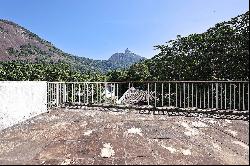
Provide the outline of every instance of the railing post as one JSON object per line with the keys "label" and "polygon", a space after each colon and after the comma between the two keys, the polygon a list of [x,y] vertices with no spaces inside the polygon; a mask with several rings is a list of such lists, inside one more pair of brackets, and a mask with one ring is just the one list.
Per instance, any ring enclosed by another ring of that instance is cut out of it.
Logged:
{"label": "railing post", "polygon": [[230,98],[229,104],[230,106],[229,107],[231,111],[232,106],[231,108],[232,104],[231,93],[232,93],[231,90],[231,82],[229,86],[230,90],[229,92]]}
{"label": "railing post", "polygon": [[171,91],[170,86],[171,86],[169,82],[169,108],[171,104],[171,98],[170,100],[171,95]]}
{"label": "railing post", "polygon": [[193,82],[192,85],[192,108],[193,106],[193,97],[194,99],[193,92]]}
{"label": "railing post", "polygon": [[164,93],[163,95],[164,91],[163,82],[162,85],[162,108],[164,104],[164,95],[163,97]]}
{"label": "railing post", "polygon": [[239,104],[238,102],[239,111],[241,109],[240,104],[240,82],[239,85]]}
{"label": "railing post", "polygon": [[102,101],[102,84],[100,82],[100,97],[99,95],[100,98],[99,102],[101,105]]}
{"label": "railing post", "polygon": [[157,104],[156,101],[156,96],[157,98],[156,93],[156,86],[157,86],[155,82],[155,108]]}
{"label": "railing post", "polygon": [[226,90],[227,92],[226,86],[226,82],[225,84],[225,94],[224,98],[225,104],[225,111],[227,109],[227,105],[226,96]]}
{"label": "railing post", "polygon": [[96,84],[96,103],[98,103],[98,95],[99,93],[98,92],[99,86],[97,82]]}
{"label": "railing post", "polygon": [[56,83],[56,105],[58,108],[59,104],[59,83]]}
{"label": "railing post", "polygon": [[149,83],[147,83],[148,89],[147,93],[148,91],[147,95],[148,94],[147,96],[148,104],[149,107],[149,94],[150,96],[149,92],[150,86],[149,88]]}
{"label": "railing post", "polygon": [[243,94],[242,92],[243,95],[243,110],[245,110],[245,101],[244,100],[245,100],[244,87],[245,89],[244,85],[245,86],[243,82]]}
{"label": "railing post", "polygon": [[176,85],[176,107],[178,107],[178,91],[177,82]]}
{"label": "railing post", "polygon": [[249,81],[248,83],[248,101],[247,99],[248,105],[248,112],[250,110],[249,107]]}
{"label": "railing post", "polygon": [[213,91],[214,93],[213,82],[212,85],[212,89],[211,90],[212,94],[210,95],[212,95],[211,100],[212,98],[211,104],[212,102],[212,107],[210,108],[214,108],[214,95]]}
{"label": "railing post", "polygon": [[118,102],[119,98],[119,87],[118,82],[116,86],[118,87],[116,88],[117,94],[117,98],[116,102]]}
{"label": "railing post", "polygon": [[197,84],[195,84],[196,90],[196,102],[195,100],[196,104],[196,108],[198,108],[198,93]]}
{"label": "railing post", "polygon": [[91,83],[91,96],[92,94],[91,98],[91,102],[93,105],[94,99],[94,94],[93,83]]}
{"label": "railing post", "polygon": [[185,107],[185,103],[186,105],[185,100],[186,102],[185,93],[185,83],[183,83],[183,87],[184,97],[184,109]]}
{"label": "railing post", "polygon": [[236,88],[235,87],[235,83],[234,86],[234,111],[235,109],[235,103],[236,99],[235,94],[236,94],[235,90]]}
{"label": "railing post", "polygon": [[218,83],[216,83],[216,109],[218,109]]}
{"label": "railing post", "polygon": [[209,96],[210,98],[209,93],[209,83],[208,86],[208,109],[210,105]]}
{"label": "railing post", "polygon": [[188,109],[189,107],[189,101],[190,103],[189,98],[190,98],[189,95],[189,91],[190,91],[189,87],[189,83],[187,83],[188,85]]}
{"label": "railing post", "polygon": [[79,100],[78,101],[80,106],[81,101],[80,100],[81,97],[80,92],[81,88],[80,90],[80,83],[79,83],[78,87],[78,91],[79,95],[78,93]]}
{"label": "railing post", "polygon": [[106,98],[107,100],[107,83],[105,81],[105,91],[104,89],[105,93],[105,98],[104,96],[105,104],[107,102]]}
{"label": "railing post", "polygon": [[67,94],[66,87],[66,83],[64,83],[63,86],[63,103],[67,102],[66,101],[66,92]]}
{"label": "railing post", "polygon": [[205,96],[206,91],[205,88],[206,90],[205,86],[205,82],[203,85],[204,87],[204,94],[203,95],[204,99],[204,103],[203,104],[205,109],[206,107],[205,97],[206,95]]}
{"label": "railing post", "polygon": [[84,82],[83,86],[84,84],[84,92],[83,95],[84,93],[83,97],[83,101],[85,105],[86,103],[86,83]]}
{"label": "railing post", "polygon": [[222,83],[220,84],[221,86],[220,90],[221,88],[221,98],[220,96],[221,102],[221,109],[223,109],[223,85],[222,87],[223,84]]}
{"label": "railing post", "polygon": [[179,87],[180,89],[180,97],[179,95],[180,99],[180,107],[181,109],[181,104],[182,106],[181,101],[181,95],[182,97],[181,92],[181,82]]}

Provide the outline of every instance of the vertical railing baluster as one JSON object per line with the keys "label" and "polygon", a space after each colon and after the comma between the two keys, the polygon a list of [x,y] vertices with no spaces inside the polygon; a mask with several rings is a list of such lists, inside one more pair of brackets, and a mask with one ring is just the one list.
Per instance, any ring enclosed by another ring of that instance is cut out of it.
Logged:
{"label": "vertical railing baluster", "polygon": [[49,87],[50,83],[47,83],[47,108],[50,108],[50,93],[49,89],[51,89]]}
{"label": "vertical railing baluster", "polygon": [[205,91],[206,87],[205,89],[205,82],[203,85],[203,94],[204,92],[203,97],[203,104],[204,108],[206,108],[205,97],[206,89]]}
{"label": "vertical railing baluster", "polygon": [[100,93],[99,98],[100,96],[99,104],[103,103],[102,102],[102,83],[100,83]]}
{"label": "vertical railing baluster", "polygon": [[116,96],[115,91],[116,93],[115,87],[116,89],[116,84],[114,82],[113,87],[113,91],[112,92],[114,95],[112,101],[113,103],[111,104],[115,104],[115,100]]}
{"label": "vertical railing baluster", "polygon": [[94,94],[93,83],[91,83],[91,104],[95,103],[94,102]]}
{"label": "vertical railing baluster", "polygon": [[212,82],[212,86],[211,90],[212,94],[211,93],[212,97],[211,96],[212,102],[211,100],[212,104],[212,108],[211,106],[212,110],[214,107],[214,103],[213,105],[214,101],[214,97],[213,92],[214,92],[213,88],[213,84]]}
{"label": "vertical railing baluster", "polygon": [[209,87],[209,83],[208,86],[208,104],[207,108],[210,108],[210,100]]}
{"label": "vertical railing baluster", "polygon": [[179,84],[180,92],[180,107],[181,109],[181,104],[182,106],[181,101],[181,83]]}
{"label": "vertical railing baluster", "polygon": [[247,99],[248,107],[248,112],[250,110],[249,107],[249,81],[248,83],[248,101]]}
{"label": "vertical railing baluster", "polygon": [[189,83],[187,83],[188,85],[188,109],[189,107]]}
{"label": "vertical railing baluster", "polygon": [[240,102],[240,82],[239,85],[239,104],[238,102],[239,111],[241,109],[240,104],[241,100]]}
{"label": "vertical railing baluster", "polygon": [[193,89],[193,82],[192,85],[192,107],[194,107],[193,98],[194,98]]}
{"label": "vertical railing baluster", "polygon": [[177,84],[176,82],[176,107],[178,107],[177,103],[178,104],[178,102],[177,102],[178,100],[178,91],[177,87],[178,89]]}
{"label": "vertical railing baluster", "polygon": [[235,99],[236,101],[235,96],[235,92],[236,94],[235,90],[236,88],[235,87],[235,83],[234,85],[234,111],[235,109]]}
{"label": "vertical railing baluster", "polygon": [[202,97],[201,92],[202,94],[201,90],[202,91],[201,87],[199,91],[200,95],[200,110],[202,107],[202,103],[201,100],[202,102],[201,97],[202,99],[201,95]]}
{"label": "vertical railing baluster", "polygon": [[96,102],[94,103],[98,104],[99,103],[98,100],[99,96],[98,98],[99,95],[99,91],[98,93],[99,89],[99,85],[100,84],[96,83]]}
{"label": "vertical railing baluster", "polygon": [[230,87],[229,92],[229,97],[230,99],[229,104],[230,106],[229,107],[231,111],[232,108],[232,97],[231,93],[232,95],[231,84],[230,82],[229,89]]}
{"label": "vertical railing baluster", "polygon": [[221,98],[220,96],[221,102],[221,109],[223,109],[223,85],[222,87],[223,84],[222,83],[220,84],[221,86],[220,90],[221,88]]}
{"label": "vertical railing baluster", "polygon": [[218,109],[218,83],[216,83],[216,109]]}
{"label": "vertical railing baluster", "polygon": [[71,101],[73,104],[73,84],[72,82],[71,87],[72,92],[71,97]]}
{"label": "vertical railing baluster", "polygon": [[83,98],[84,104],[86,104],[86,83],[84,82],[83,86],[84,84],[84,90],[83,95],[84,93]]}
{"label": "vertical railing baluster", "polygon": [[50,88],[50,96],[51,106],[52,108],[53,96],[53,84],[51,82],[50,86],[51,90]]}
{"label": "vertical railing baluster", "polygon": [[63,103],[67,102],[66,101],[66,91],[67,93],[66,88],[66,83],[64,83],[63,86]]}
{"label": "vertical railing baluster", "polygon": [[78,91],[79,95],[78,93],[79,101],[78,101],[80,106],[81,103],[80,99],[81,97],[81,96],[80,92],[81,94],[80,90],[81,92],[80,84],[79,82],[78,87]]}
{"label": "vertical railing baluster", "polygon": [[58,83],[58,105],[60,105],[60,98],[61,100],[60,94],[60,92],[61,88],[60,90],[61,86],[60,85],[62,84]]}
{"label": "vertical railing baluster", "polygon": [[147,83],[148,90],[147,91],[147,97],[148,107],[150,103],[149,102],[149,94],[150,96],[149,92],[150,90],[149,83]]}
{"label": "vertical railing baluster", "polygon": [[113,85],[114,84],[110,83],[110,101],[112,105],[112,97],[113,93],[112,95],[112,89]]}
{"label": "vertical railing baluster", "polygon": [[157,86],[155,82],[155,87],[154,92],[155,90],[155,97],[154,104],[155,108],[157,104],[156,101],[156,96],[157,98],[156,93],[156,86]]}
{"label": "vertical railing baluster", "polygon": [[87,104],[89,104],[88,97],[89,99],[89,88],[88,83],[86,83],[87,95]]}
{"label": "vertical railing baluster", "polygon": [[184,109],[185,107],[185,103],[186,105],[185,101],[186,103],[185,92],[185,83],[183,83],[183,87],[184,99]]}
{"label": "vertical railing baluster", "polygon": [[198,108],[198,93],[197,84],[195,84],[196,90],[196,108]]}
{"label": "vertical railing baluster", "polygon": [[169,96],[168,94],[169,98],[169,108],[171,105],[171,98],[170,100],[171,96],[171,91],[170,86],[171,86],[169,82]]}
{"label": "vertical railing baluster", "polygon": [[59,83],[56,83],[56,105],[58,108],[59,104]]}
{"label": "vertical railing baluster", "polygon": [[244,82],[243,84],[243,94],[242,92],[243,96],[243,100],[242,98],[243,102],[243,110],[245,110],[245,97],[244,90],[245,86],[244,88]]}
{"label": "vertical railing baluster", "polygon": [[162,108],[164,104],[164,86],[162,82]]}
{"label": "vertical railing baluster", "polygon": [[225,94],[224,99],[225,105],[224,106],[226,111],[227,107],[226,94],[227,89],[226,86],[226,82],[225,84]]}
{"label": "vertical railing baluster", "polygon": [[116,102],[118,102],[119,98],[119,84],[117,83],[116,87],[117,85],[116,91],[117,89],[117,98]]}

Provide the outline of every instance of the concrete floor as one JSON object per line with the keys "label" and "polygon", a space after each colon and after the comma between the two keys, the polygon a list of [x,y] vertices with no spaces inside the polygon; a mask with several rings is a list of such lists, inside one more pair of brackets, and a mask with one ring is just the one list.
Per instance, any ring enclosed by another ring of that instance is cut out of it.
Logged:
{"label": "concrete floor", "polygon": [[134,164],[193,164],[249,164],[249,121],[193,117],[142,114],[134,110],[121,110],[118,112],[114,109],[90,108],[88,109],[65,109],[51,110],[51,112],[42,114],[5,130],[0,131],[0,164],[96,164],[125,164],[129,165]]}

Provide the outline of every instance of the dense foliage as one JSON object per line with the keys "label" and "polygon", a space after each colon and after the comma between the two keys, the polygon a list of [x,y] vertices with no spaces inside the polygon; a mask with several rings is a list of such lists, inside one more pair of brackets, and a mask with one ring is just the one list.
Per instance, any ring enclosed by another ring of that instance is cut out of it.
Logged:
{"label": "dense foliage", "polygon": [[[177,36],[177,39],[168,41],[166,44],[154,46],[157,50],[161,52],[150,60],[146,60],[140,63],[134,64],[126,73],[122,73],[124,76],[115,76],[119,79],[121,78],[129,80],[141,80],[139,81],[148,80],[248,80],[249,78],[249,12],[247,12],[234,18],[229,21],[216,24],[215,26],[209,29],[205,33],[199,34],[192,34],[186,37]],[[108,80],[114,80],[112,76]],[[115,74],[109,73],[110,77]]]}
{"label": "dense foliage", "polygon": [[105,80],[105,76],[98,73],[90,72],[92,73],[85,74],[71,70],[70,66],[66,64],[62,63],[52,64],[46,64],[42,63],[38,64],[34,64],[15,62],[0,62],[0,81],[4,81],[8,80],[9,81],[33,81],[37,80],[44,81],[103,81]]}

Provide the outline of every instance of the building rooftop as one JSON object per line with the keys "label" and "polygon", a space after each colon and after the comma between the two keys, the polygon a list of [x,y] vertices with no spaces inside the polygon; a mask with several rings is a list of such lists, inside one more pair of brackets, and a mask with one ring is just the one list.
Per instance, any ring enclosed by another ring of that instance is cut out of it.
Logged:
{"label": "building rooftop", "polygon": [[3,164],[120,164],[189,164],[249,164],[249,122],[241,120],[218,119],[214,117],[188,117],[184,116],[143,114],[136,110],[107,108],[88,108],[76,109],[60,108],[42,114],[6,129],[0,131],[0,163]]}

